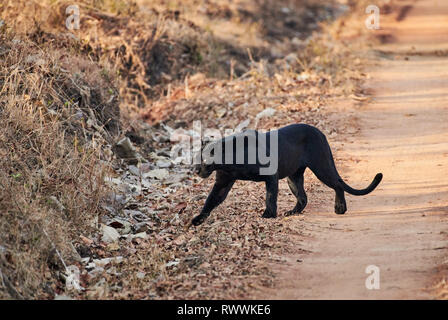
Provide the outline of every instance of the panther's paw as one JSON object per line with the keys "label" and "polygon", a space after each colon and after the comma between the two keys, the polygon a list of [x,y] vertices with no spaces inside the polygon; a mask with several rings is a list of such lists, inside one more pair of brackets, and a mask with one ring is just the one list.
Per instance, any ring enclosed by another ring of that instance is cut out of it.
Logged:
{"label": "panther's paw", "polygon": [[285,216],[289,216],[294,215],[302,214],[302,212],[298,210],[290,210],[286,212],[285,211]]}
{"label": "panther's paw", "polygon": [[192,224],[195,226],[197,226],[201,224],[205,221],[206,217],[207,216],[199,215],[195,217],[192,220]]}
{"label": "panther's paw", "polygon": [[337,202],[335,204],[335,213],[338,214],[344,214],[347,210],[346,204],[345,203],[341,203]]}
{"label": "panther's paw", "polygon": [[265,218],[276,218],[277,216],[276,212],[272,212],[267,209],[266,209],[263,214],[262,217]]}

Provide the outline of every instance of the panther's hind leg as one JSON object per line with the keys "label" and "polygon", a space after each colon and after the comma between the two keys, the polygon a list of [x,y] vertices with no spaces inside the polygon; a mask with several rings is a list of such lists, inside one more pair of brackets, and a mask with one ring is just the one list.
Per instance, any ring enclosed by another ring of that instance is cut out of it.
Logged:
{"label": "panther's hind leg", "polygon": [[314,153],[314,163],[311,165],[309,167],[319,180],[329,187],[335,190],[336,195],[335,198],[335,213],[340,214],[344,214],[347,209],[344,193],[344,189],[339,175],[335,167],[331,151],[328,146],[328,150],[323,150],[319,153]]}
{"label": "panther's hind leg", "polygon": [[306,193],[304,189],[304,174],[305,168],[300,168],[297,172],[287,178],[288,184],[290,189],[297,199],[297,202],[295,206],[292,210],[286,212],[285,215],[287,216],[295,214],[301,213],[307,204],[307,198]]}
{"label": "panther's hind leg", "polygon": [[345,213],[347,209],[344,193],[344,191],[342,187],[339,187],[335,189],[336,194],[335,199],[335,213],[338,214],[343,214]]}
{"label": "panther's hind leg", "polygon": [[335,214],[343,214],[346,212],[347,208],[345,199],[343,186],[339,180],[339,176],[337,173],[335,168],[333,168],[329,165],[327,166],[323,165],[318,168],[313,168],[311,169],[318,179],[330,188],[334,189],[336,194],[335,199]]}

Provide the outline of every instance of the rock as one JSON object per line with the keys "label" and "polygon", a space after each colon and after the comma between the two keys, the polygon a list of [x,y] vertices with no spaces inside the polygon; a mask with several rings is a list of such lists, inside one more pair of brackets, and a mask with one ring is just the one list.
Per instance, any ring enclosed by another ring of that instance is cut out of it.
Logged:
{"label": "rock", "polygon": [[168,168],[172,166],[172,165],[171,161],[158,160],[156,163],[157,167],[162,168]]}
{"label": "rock", "polygon": [[132,243],[136,244],[140,244],[143,240],[145,240],[149,238],[148,234],[146,232],[142,232],[131,236],[131,239]]}
{"label": "rock", "polygon": [[215,108],[215,113],[218,118],[221,118],[225,116],[227,112],[228,111],[224,108],[217,108],[216,110]]}
{"label": "rock", "polygon": [[133,165],[131,165],[128,167],[128,171],[132,174],[136,176],[140,176],[141,174],[140,170],[137,166]]}
{"label": "rock", "polygon": [[167,169],[154,169],[144,174],[144,178],[149,178],[147,177],[153,178],[157,178],[155,179],[161,180],[167,177],[168,177],[169,173]]}
{"label": "rock", "polygon": [[102,238],[101,238],[103,242],[109,243],[116,242],[120,238],[120,234],[119,233],[115,228],[102,224],[101,226]]}
{"label": "rock", "polygon": [[137,278],[140,279],[144,279],[144,278],[146,274],[145,272],[137,272],[136,275]]}
{"label": "rock", "polygon": [[108,223],[108,226],[112,227],[116,229],[122,235],[131,233],[132,224],[128,221],[124,219],[116,218],[114,219]]}
{"label": "rock", "polygon": [[151,170],[151,165],[148,163],[143,163],[139,166],[141,167],[139,168],[141,173],[143,174],[146,173]]}
{"label": "rock", "polygon": [[93,259],[93,262],[96,267],[104,267],[109,264],[118,264],[122,262],[123,262],[124,258],[122,256],[118,256],[116,257],[112,257],[100,259]]}
{"label": "rock", "polygon": [[114,150],[117,156],[122,159],[131,164],[136,164],[139,162],[147,162],[147,160],[142,157],[136,150],[132,143],[128,137],[126,137],[117,142],[115,146],[114,145]]}
{"label": "rock", "polygon": [[89,263],[90,259],[90,257],[86,257],[81,259],[81,263],[85,264]]}
{"label": "rock", "polygon": [[146,232],[140,232],[142,233],[138,233],[132,236],[132,239],[148,239],[149,236],[148,235]]}
{"label": "rock", "polygon": [[153,184],[150,180],[144,179],[142,179],[141,184],[144,189],[151,189],[151,188]]}
{"label": "rock", "polygon": [[95,268],[96,266],[94,262],[91,262],[87,264],[85,268],[87,270],[91,270]]}

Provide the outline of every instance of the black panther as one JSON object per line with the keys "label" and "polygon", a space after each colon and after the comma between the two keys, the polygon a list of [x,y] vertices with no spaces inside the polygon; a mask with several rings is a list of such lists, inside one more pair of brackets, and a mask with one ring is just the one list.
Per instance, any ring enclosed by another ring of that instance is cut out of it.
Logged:
{"label": "black panther", "polygon": [[[304,188],[304,172],[307,167],[327,186],[335,190],[335,214],[344,214],[347,210],[344,192],[354,195],[365,195],[373,191],[382,180],[382,173],[378,173],[367,188],[360,190],[354,189],[344,182],[337,171],[329,144],[324,134],[315,127],[304,124],[292,124],[276,130],[263,133],[253,130],[245,131],[222,139],[208,146],[209,156],[204,158],[204,151],[201,163],[195,166],[195,171],[201,178],[207,178],[212,172],[216,170],[216,181],[210,193],[200,214],[192,219],[192,224],[196,226],[201,224],[210,214],[212,210],[224,201],[236,180],[248,180],[266,182],[266,209],[261,217],[268,218],[277,218],[277,206],[278,184],[280,179],[287,178],[289,187],[297,199],[296,206],[285,214],[289,215],[301,213],[307,204],[307,198]],[[260,157],[263,153],[270,159],[269,163]],[[270,172],[266,169],[270,166],[276,170]],[[240,139],[243,143],[236,143]],[[261,173],[264,168],[266,173]],[[248,137],[256,137],[252,140]],[[252,162],[250,157],[252,151]]]}

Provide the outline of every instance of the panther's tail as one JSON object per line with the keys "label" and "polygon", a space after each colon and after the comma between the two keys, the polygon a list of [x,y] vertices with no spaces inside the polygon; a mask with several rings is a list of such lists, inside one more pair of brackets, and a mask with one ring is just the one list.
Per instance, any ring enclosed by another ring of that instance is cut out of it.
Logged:
{"label": "panther's tail", "polygon": [[375,177],[371,183],[367,188],[359,190],[355,189],[354,189],[347,184],[341,179],[340,180],[341,183],[345,191],[353,195],[358,195],[356,196],[365,195],[373,191],[378,185],[381,181],[383,177],[382,173],[378,173]]}

